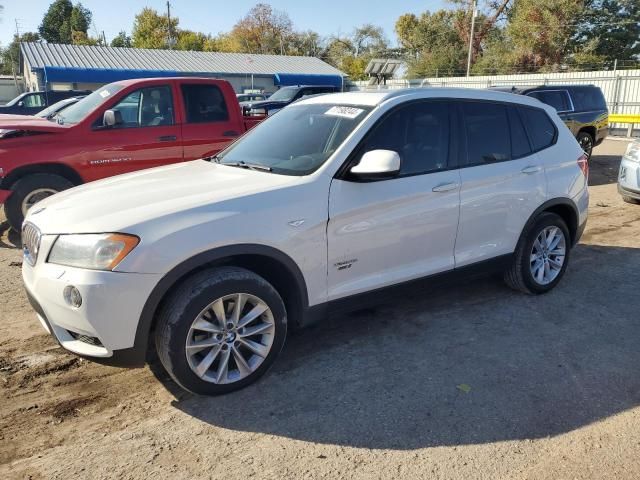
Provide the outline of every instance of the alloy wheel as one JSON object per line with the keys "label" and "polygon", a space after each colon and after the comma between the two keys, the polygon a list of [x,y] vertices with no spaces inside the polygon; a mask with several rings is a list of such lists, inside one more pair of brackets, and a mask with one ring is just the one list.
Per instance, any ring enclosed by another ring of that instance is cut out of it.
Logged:
{"label": "alloy wheel", "polygon": [[566,240],[562,229],[556,226],[547,226],[539,233],[534,242],[530,256],[530,270],[534,280],[541,285],[547,285],[552,282],[557,278],[561,271],[565,261],[566,249]]}
{"label": "alloy wheel", "polygon": [[190,368],[202,380],[217,384],[227,384],[236,382],[245,378],[257,370],[269,353],[273,344],[275,331],[275,322],[271,310],[263,300],[253,295],[242,293],[236,293],[219,298],[212,302],[195,318],[189,330],[186,341],[186,355]]}
{"label": "alloy wheel", "polygon": [[23,216],[26,216],[28,210],[34,205],[38,202],[58,192],[54,189],[48,188],[39,188],[29,193],[23,200],[21,208]]}

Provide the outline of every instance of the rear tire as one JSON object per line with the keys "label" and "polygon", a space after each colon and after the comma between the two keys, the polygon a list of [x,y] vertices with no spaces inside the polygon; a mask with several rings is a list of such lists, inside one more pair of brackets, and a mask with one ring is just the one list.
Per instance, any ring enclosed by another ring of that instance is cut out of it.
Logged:
{"label": "rear tire", "polygon": [[75,185],[65,178],[58,175],[45,173],[38,173],[25,176],[14,183],[11,188],[12,192],[4,205],[4,209],[5,215],[10,226],[16,231],[20,231],[26,210],[42,199],[61,191],[71,188]]}
{"label": "rear tire", "polygon": [[622,198],[624,202],[632,204],[640,204],[640,200],[628,196],[622,195]]}
{"label": "rear tire", "polygon": [[594,139],[591,134],[586,132],[582,131],[578,133],[576,138],[580,146],[586,155],[588,159],[590,159],[593,151],[594,145]]}
{"label": "rear tire", "polygon": [[205,395],[216,395],[228,393],[245,387],[260,378],[272,364],[284,345],[287,328],[287,318],[285,306],[278,292],[263,278],[248,270],[236,267],[219,267],[202,271],[185,280],[166,302],[160,313],[155,333],[155,343],[160,361],[171,377],[183,388],[193,393]]}
{"label": "rear tire", "polygon": [[[508,286],[516,290],[533,295],[545,293],[551,290],[558,284],[565,272],[568,264],[571,247],[571,238],[565,222],[561,217],[553,213],[546,212],[541,214],[525,228],[518,242],[511,265],[505,273],[504,279]],[[550,243],[545,245],[540,239],[548,238]]]}

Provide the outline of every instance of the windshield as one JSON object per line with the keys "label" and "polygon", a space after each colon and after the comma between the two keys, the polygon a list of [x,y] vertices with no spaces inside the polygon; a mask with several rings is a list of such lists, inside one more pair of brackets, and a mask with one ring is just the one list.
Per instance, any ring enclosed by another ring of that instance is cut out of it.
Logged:
{"label": "windshield", "polygon": [[274,93],[268,100],[287,102],[291,101],[294,98],[298,91],[298,89],[294,88],[282,88]]}
{"label": "windshield", "polygon": [[24,93],[16,97],[12,100],[5,104],[5,106],[14,106],[26,96],[26,93]]}
{"label": "windshield", "polygon": [[74,98],[69,98],[71,99],[66,99],[59,101],[39,112],[34,116],[36,117],[43,118],[47,118],[58,112],[63,110],[72,104],[78,101],[78,100]]}
{"label": "windshield", "polygon": [[73,105],[65,109],[63,113],[58,114],[56,117],[59,123],[68,124],[75,124],[82,121],[100,105],[119,91],[124,88],[121,84],[113,83],[104,86],[95,91]]}
{"label": "windshield", "polygon": [[250,164],[269,168],[275,173],[300,176],[311,173],[321,166],[371,111],[371,107],[338,105],[332,104],[309,104],[299,105],[295,104],[286,108],[259,124],[245,136],[217,157],[220,164]]}

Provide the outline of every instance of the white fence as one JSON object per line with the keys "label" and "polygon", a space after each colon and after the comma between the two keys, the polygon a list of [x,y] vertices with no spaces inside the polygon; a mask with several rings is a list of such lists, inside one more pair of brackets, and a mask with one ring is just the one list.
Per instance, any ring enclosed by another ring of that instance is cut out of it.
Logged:
{"label": "white fence", "polygon": [[24,91],[24,87],[23,82],[21,76],[16,79],[10,76],[0,76],[0,105],[4,104],[14,98],[20,93]]}
{"label": "white fence", "polygon": [[[425,87],[450,87],[483,88],[499,86],[515,86],[557,84],[592,84],[597,86],[603,91],[610,113],[627,114],[640,114],[640,70],[623,70],[534,74],[458,77],[439,77],[406,80],[402,79],[395,79],[388,81],[386,86],[369,86],[367,81],[355,82],[351,90],[365,90],[383,88],[391,89]],[[613,124],[613,130],[626,128],[623,124]]]}

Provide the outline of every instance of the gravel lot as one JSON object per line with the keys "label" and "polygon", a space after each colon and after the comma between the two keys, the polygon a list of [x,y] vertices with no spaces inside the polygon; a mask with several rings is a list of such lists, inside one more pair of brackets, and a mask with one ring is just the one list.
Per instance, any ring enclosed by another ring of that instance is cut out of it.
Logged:
{"label": "gravel lot", "polygon": [[256,385],[222,398],[200,398],[178,391],[156,367],[128,371],[100,366],[65,353],[43,332],[22,291],[18,240],[3,222],[0,247],[0,478],[281,478],[578,479],[640,479],[640,205],[625,205],[616,192],[615,178],[625,142],[609,140],[597,149],[592,163],[590,220],[585,234],[559,287],[545,296],[533,298],[510,291],[494,278],[399,297],[386,304],[337,318],[291,337],[275,367]]}

